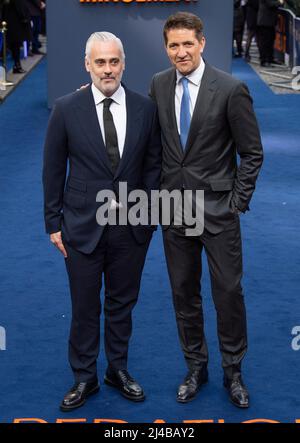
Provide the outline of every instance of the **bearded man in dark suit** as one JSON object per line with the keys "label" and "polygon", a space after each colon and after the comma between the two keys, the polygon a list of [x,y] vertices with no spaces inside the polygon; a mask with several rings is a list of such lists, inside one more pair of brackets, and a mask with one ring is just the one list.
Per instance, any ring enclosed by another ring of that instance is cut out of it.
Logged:
{"label": "bearded man in dark suit", "polygon": [[52,242],[64,256],[69,279],[72,302],[72,318],[69,345],[69,361],[74,374],[75,384],[66,394],[61,405],[61,411],[70,411],[83,405],[88,397],[99,390],[97,367],[100,339],[100,326],[99,321],[101,309],[100,294],[103,275],[105,283],[105,348],[108,365],[104,382],[118,389],[125,398],[136,402],[145,400],[143,389],[128,372],[128,349],[132,328],[132,311],[137,301],[142,272],[149,244],[155,227],[149,224],[133,226],[128,223],[104,223],[98,217],[98,191],[113,193],[109,208],[113,220],[118,220],[122,210],[126,212],[126,202],[118,199],[120,183],[126,183],[128,191],[142,190],[150,197],[151,190],[158,189],[161,170],[161,142],[156,107],[150,98],[144,97],[126,88],[121,82],[125,64],[125,56],[122,43],[116,36],[107,32],[93,33],[87,43],[85,64],[92,81],[90,86],[57,100],[50,118],[45,145],[43,174],[46,230]]}

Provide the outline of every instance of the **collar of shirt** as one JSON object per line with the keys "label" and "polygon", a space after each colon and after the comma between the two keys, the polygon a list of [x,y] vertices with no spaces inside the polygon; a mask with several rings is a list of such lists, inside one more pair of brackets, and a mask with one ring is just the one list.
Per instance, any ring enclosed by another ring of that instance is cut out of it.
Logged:
{"label": "collar of shirt", "polygon": [[[120,84],[118,89],[115,92],[110,98],[114,101],[114,103],[121,105],[125,102],[125,91],[122,85]],[[105,99],[107,98],[93,83],[91,87],[95,103],[96,106],[100,104]]]}
{"label": "collar of shirt", "polygon": [[[205,67],[205,63],[203,59],[201,57],[201,61],[197,69],[195,70],[190,74],[186,76],[185,77],[194,85],[199,87],[201,83],[202,78],[204,73]],[[183,76],[178,70],[176,70],[177,78],[177,85],[178,85]]]}

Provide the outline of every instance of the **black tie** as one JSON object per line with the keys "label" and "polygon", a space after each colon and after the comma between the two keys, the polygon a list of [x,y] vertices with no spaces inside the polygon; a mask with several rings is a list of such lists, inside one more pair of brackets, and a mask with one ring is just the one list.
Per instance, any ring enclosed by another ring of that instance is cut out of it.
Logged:
{"label": "black tie", "polygon": [[113,117],[109,108],[113,100],[109,98],[105,98],[103,102],[103,118],[105,137],[107,152],[111,165],[113,173],[115,174],[117,170],[120,160],[120,155],[118,146],[118,142],[116,129],[114,124]]}

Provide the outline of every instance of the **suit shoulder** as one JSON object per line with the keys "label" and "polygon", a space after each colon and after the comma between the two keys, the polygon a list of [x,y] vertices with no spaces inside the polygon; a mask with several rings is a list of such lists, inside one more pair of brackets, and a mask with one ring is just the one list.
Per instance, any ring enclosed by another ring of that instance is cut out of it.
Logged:
{"label": "suit shoulder", "polygon": [[156,109],[156,105],[155,104],[151,98],[143,95],[131,90],[127,89],[126,88],[126,93],[130,99],[134,101],[138,104],[146,109],[149,109],[149,111],[153,111]]}
{"label": "suit shoulder", "polygon": [[55,100],[55,105],[60,105],[58,106],[66,107],[71,106],[80,102],[83,96],[85,96],[88,92],[89,87],[76,91],[73,92],[60,97]]}
{"label": "suit shoulder", "polygon": [[226,72],[221,70],[214,67],[210,67],[215,76],[217,81],[220,85],[221,86],[223,91],[227,91],[230,92],[239,87],[243,86],[244,84],[243,82],[232,75]]}
{"label": "suit shoulder", "polygon": [[154,74],[153,78],[161,80],[168,80],[174,73],[174,67],[173,69],[172,67],[160,72]]}

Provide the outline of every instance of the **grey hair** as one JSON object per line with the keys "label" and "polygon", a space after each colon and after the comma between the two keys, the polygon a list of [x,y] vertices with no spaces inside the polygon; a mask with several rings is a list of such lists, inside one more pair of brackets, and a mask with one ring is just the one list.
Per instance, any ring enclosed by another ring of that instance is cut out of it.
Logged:
{"label": "grey hair", "polygon": [[115,41],[119,47],[121,55],[122,61],[126,60],[125,59],[125,55],[123,46],[122,42],[118,37],[113,34],[109,32],[96,32],[91,35],[87,41],[85,54],[88,59],[90,56],[92,43],[96,41],[104,42]]}

